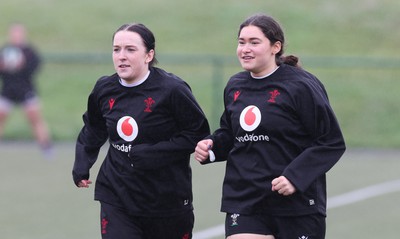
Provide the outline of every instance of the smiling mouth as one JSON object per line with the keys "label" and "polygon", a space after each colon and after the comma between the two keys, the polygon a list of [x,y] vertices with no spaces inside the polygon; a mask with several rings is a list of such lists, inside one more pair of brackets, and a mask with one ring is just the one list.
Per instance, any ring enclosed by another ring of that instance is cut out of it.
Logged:
{"label": "smiling mouth", "polygon": [[128,68],[129,66],[130,65],[122,64],[118,66],[120,67],[118,68]]}
{"label": "smiling mouth", "polygon": [[248,56],[242,56],[242,59],[245,60],[249,60],[254,59],[254,57]]}
{"label": "smiling mouth", "polygon": [[251,63],[254,59],[254,57],[242,57],[241,60],[243,63]]}

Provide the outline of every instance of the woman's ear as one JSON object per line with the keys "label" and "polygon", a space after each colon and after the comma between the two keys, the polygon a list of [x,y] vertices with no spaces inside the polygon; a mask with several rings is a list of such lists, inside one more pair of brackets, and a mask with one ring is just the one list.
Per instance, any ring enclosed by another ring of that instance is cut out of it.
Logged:
{"label": "woman's ear", "polygon": [[145,63],[150,63],[154,58],[155,51],[152,49],[147,53],[146,57],[145,61],[147,62]]}
{"label": "woman's ear", "polygon": [[275,55],[280,52],[282,47],[282,43],[279,41],[278,41],[274,43],[272,47],[273,49],[273,51],[272,51],[274,55]]}

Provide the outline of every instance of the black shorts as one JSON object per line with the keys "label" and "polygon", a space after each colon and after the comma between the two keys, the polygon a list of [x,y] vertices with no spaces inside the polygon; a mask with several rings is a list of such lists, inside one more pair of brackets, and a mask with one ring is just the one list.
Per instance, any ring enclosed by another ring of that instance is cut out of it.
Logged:
{"label": "black shorts", "polygon": [[326,216],[319,214],[315,214],[300,216],[272,216],[263,214],[249,215],[231,214],[227,212],[225,223],[225,229],[226,237],[236,234],[247,233],[265,235],[273,235],[277,239],[324,239],[326,231]]}
{"label": "black shorts", "polygon": [[37,94],[34,90],[30,89],[26,89],[22,88],[23,89],[19,89],[19,91],[13,91],[11,90],[6,92],[3,90],[0,97],[4,98],[11,102],[15,104],[23,104],[26,102],[28,102],[33,99],[37,98]]}
{"label": "black shorts", "polygon": [[102,239],[155,239],[153,238],[162,239],[188,239],[192,238],[192,232],[194,224],[194,216],[193,211],[184,212],[183,214],[175,216],[165,217],[149,217],[133,216],[129,215],[119,208],[105,203],[101,202],[101,218],[100,216],[101,233]]}

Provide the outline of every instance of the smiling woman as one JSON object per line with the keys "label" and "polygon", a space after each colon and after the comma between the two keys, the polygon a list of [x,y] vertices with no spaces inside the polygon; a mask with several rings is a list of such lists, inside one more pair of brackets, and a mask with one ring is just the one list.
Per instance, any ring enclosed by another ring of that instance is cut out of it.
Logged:
{"label": "smiling woman", "polygon": [[113,62],[116,73],[110,76],[101,77],[97,82],[89,97],[88,108],[84,115],[84,126],[79,134],[76,146],[76,156],[73,171],[73,180],[78,187],[87,188],[92,183],[89,177],[89,171],[96,161],[101,147],[108,139],[110,146],[97,178],[95,190],[95,199],[101,202],[101,238],[131,238],[133,234],[135,238],[191,238],[194,222],[190,156],[197,142],[209,134],[209,126],[204,114],[193,95],[188,84],[177,76],[154,66],[157,61],[155,57],[155,39],[153,33],[142,24],[124,24],[113,34]]}
{"label": "smiling woman", "polygon": [[225,226],[225,233],[228,239],[314,238],[319,239],[325,238],[326,196],[326,172],[335,165],[345,151],[345,145],[341,130],[329,103],[325,88],[315,76],[299,67],[295,56],[284,57],[285,38],[281,27],[272,17],[262,14],[256,14],[245,20],[239,27],[237,52],[237,56],[244,71],[233,75],[229,80],[224,90],[224,103],[225,109],[221,117],[220,128],[211,135],[198,143],[195,152],[195,159],[204,164],[210,163],[209,150],[215,152],[215,161],[227,161],[223,190],[221,210],[226,213]]}

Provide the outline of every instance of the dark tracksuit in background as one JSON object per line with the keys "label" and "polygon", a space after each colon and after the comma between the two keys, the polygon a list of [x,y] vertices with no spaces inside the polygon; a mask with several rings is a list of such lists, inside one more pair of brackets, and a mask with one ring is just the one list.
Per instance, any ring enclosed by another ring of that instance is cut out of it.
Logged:
{"label": "dark tracksuit in background", "polygon": [[20,49],[25,59],[22,68],[14,71],[0,70],[0,77],[2,81],[2,85],[1,96],[9,100],[14,103],[23,103],[28,100],[36,96],[37,92],[35,85],[34,78],[34,74],[40,69],[41,60],[35,49],[29,45],[17,46],[5,45],[0,51],[3,51],[9,47],[14,48]]}

